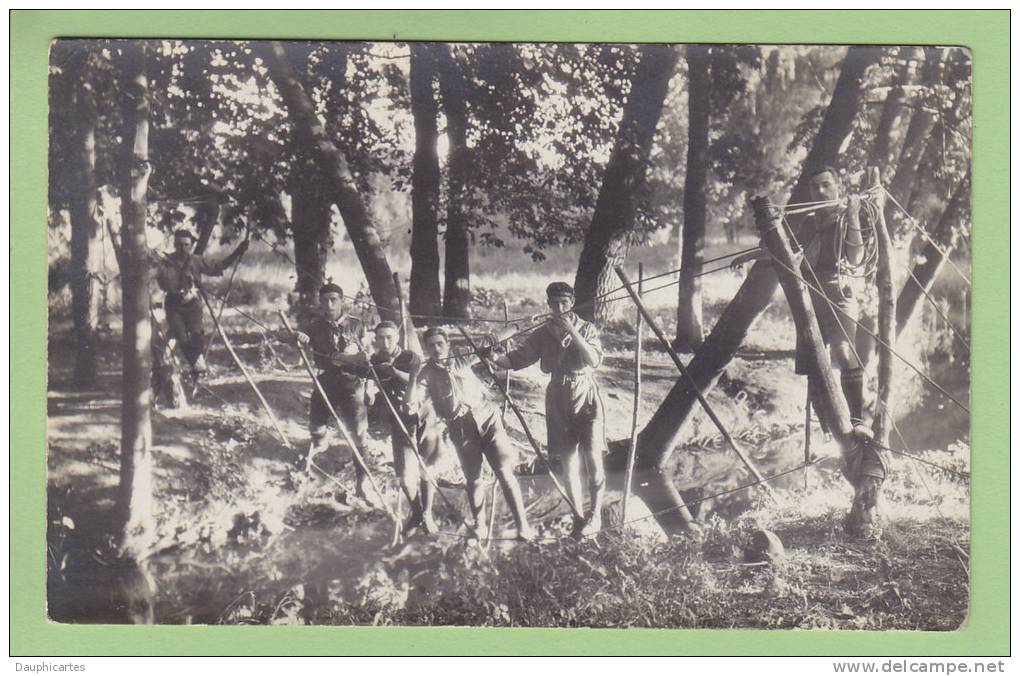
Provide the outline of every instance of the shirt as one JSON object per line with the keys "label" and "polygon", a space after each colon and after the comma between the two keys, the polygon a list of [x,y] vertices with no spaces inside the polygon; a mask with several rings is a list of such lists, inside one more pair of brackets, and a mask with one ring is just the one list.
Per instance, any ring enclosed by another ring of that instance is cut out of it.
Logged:
{"label": "shirt", "polygon": [[163,257],[159,264],[156,277],[158,285],[168,294],[183,295],[187,294],[198,284],[201,275],[214,276],[221,276],[225,268],[224,262],[216,263],[207,261],[200,256],[190,253],[181,254],[174,252]]}
{"label": "shirt", "polygon": [[[839,277],[839,266],[844,263],[850,266],[848,247],[845,241],[847,229],[851,225],[850,216],[846,207],[842,206],[837,209],[826,210],[816,213],[808,219],[803,230],[802,241],[807,259],[813,262],[813,268],[821,280],[832,280]],[[870,223],[867,219],[867,212],[860,210],[860,216],[862,232],[866,243],[871,231]]]}
{"label": "shirt", "polygon": [[[591,371],[593,367],[588,365],[580,348],[573,343],[573,337],[550,321],[530,333],[522,344],[508,353],[507,357],[514,370],[525,368],[538,361],[542,372],[556,374],[571,374]],[[585,341],[597,354],[597,366],[601,364],[603,352],[598,330],[595,325],[570,312],[566,317]]]}
{"label": "shirt", "polygon": [[365,330],[361,320],[349,315],[344,315],[335,322],[323,316],[317,317],[311,321],[306,332],[310,339],[310,346],[316,366],[329,375],[337,377],[342,381],[354,386],[364,383],[365,375],[363,367],[349,366],[340,366],[332,362],[333,357],[339,355],[354,355],[360,351],[359,344],[365,339]]}
{"label": "shirt", "polygon": [[410,376],[418,372],[421,366],[421,359],[414,351],[398,349],[396,353],[388,355],[373,353],[369,359],[375,368],[381,385],[390,400],[395,406],[403,402],[407,388],[407,383],[389,373],[389,370],[384,368],[380,369],[379,366],[390,365],[394,370]]}
{"label": "shirt", "polygon": [[437,415],[449,421],[470,410],[478,418],[484,418],[494,410],[491,404],[485,399],[483,385],[471,368],[479,360],[475,354],[456,354],[452,352],[443,362],[427,361],[422,367],[417,380],[418,386],[424,388]]}

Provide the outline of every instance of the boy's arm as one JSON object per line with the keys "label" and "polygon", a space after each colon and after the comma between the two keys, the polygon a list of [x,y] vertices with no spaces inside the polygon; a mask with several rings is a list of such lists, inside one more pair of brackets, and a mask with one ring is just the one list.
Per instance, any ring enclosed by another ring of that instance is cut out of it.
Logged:
{"label": "boy's arm", "polygon": [[567,328],[573,340],[573,345],[578,349],[587,365],[593,368],[597,368],[601,364],[603,355],[602,347],[597,328],[590,324],[583,324],[580,330],[570,322],[565,322]]}

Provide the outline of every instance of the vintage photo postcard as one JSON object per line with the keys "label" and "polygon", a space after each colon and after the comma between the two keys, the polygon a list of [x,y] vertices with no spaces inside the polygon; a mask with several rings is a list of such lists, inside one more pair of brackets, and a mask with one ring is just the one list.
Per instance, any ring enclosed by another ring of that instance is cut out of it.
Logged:
{"label": "vintage photo postcard", "polygon": [[45,314],[45,445],[21,451],[45,458],[44,593],[42,612],[53,629],[102,624],[317,626],[769,630],[825,630],[834,638],[912,632],[951,637],[966,629],[972,612],[972,476],[975,309],[975,130],[974,45],[912,40],[885,43],[605,39],[513,40],[58,37],[47,42],[45,104],[46,273]]}

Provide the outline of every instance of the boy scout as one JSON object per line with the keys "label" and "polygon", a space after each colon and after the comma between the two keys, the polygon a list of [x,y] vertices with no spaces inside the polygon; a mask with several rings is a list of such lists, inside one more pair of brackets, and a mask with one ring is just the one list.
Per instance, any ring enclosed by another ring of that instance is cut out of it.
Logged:
{"label": "boy scout", "polygon": [[159,261],[156,279],[159,286],[165,293],[164,306],[169,338],[176,341],[196,376],[206,371],[204,356],[205,342],[203,327],[203,302],[198,296],[201,275],[220,276],[248,249],[248,239],[243,240],[237,248],[221,262],[210,262],[192,253],[194,238],[191,232],[184,228],[174,231],[174,253],[165,256]]}
{"label": "boy scout", "polygon": [[[357,348],[366,334],[360,320],[348,314],[342,288],[330,282],[321,288],[319,294],[320,314],[310,321],[305,330],[296,332],[298,343],[311,349],[314,363],[320,370],[318,379],[332,406],[351,435],[362,457],[367,457],[365,439],[367,430],[366,381],[365,376],[367,356]],[[313,388],[309,414],[309,424],[311,441],[306,462],[306,470],[316,455],[328,449],[327,430],[332,416],[317,388]],[[356,496],[366,498],[367,470],[355,456],[354,460],[357,479]]]}
{"label": "boy scout", "polygon": [[423,366],[416,382],[414,398],[427,396],[436,414],[446,422],[450,437],[459,457],[466,480],[469,505],[478,537],[486,537],[485,526],[481,517],[484,500],[484,485],[480,482],[483,457],[488,461],[511,509],[520,540],[531,540],[535,534],[528,523],[518,482],[513,472],[516,459],[516,454],[495,408],[484,399],[482,383],[470,368],[478,361],[478,356],[451,354],[448,337],[443,329],[434,326],[424,333],[424,347],[428,360]]}
{"label": "boy scout", "polygon": [[421,357],[413,351],[401,349],[398,344],[399,328],[393,321],[384,320],[375,327],[374,350],[370,360],[383,391],[378,393],[373,407],[379,411],[380,419],[388,423],[395,471],[411,505],[411,513],[403,531],[408,532],[419,526],[427,533],[436,533],[438,528],[431,513],[435,496],[433,486],[420,474],[420,469],[411,444],[386,402],[380,399],[385,395],[400,415],[405,430],[415,437],[415,443],[422,460],[430,468],[435,464],[440,452],[441,433],[425,414],[412,414],[407,410],[406,395],[410,380],[416,377],[421,367]]}
{"label": "boy scout", "polygon": [[[864,372],[854,348],[859,310],[852,276],[844,274],[845,270],[856,268],[864,263],[866,238],[871,229],[859,223],[861,214],[859,197],[846,198],[838,172],[832,166],[822,165],[812,169],[809,178],[809,194],[813,201],[834,203],[820,208],[805,220],[799,235],[807,259],[812,266],[825,298],[812,292],[811,297],[823,342],[829,346],[831,365],[840,371],[841,386],[853,423],[863,422]],[[801,338],[798,331],[795,358],[795,372],[800,375],[808,374]],[[737,267],[746,262],[767,256],[761,249],[734,259],[730,266]],[[813,398],[814,385],[809,381],[809,397]],[[809,275],[806,280],[814,286],[815,280]]]}
{"label": "boy scout", "polygon": [[[549,453],[562,461],[567,493],[571,501],[584,515],[583,519],[575,519],[574,536],[585,537],[601,530],[601,511],[605,487],[603,453],[606,449],[603,406],[593,372],[602,362],[602,347],[596,327],[573,313],[574,295],[572,287],[564,282],[554,282],[547,287],[547,301],[553,317],[529,334],[520,346],[504,355],[490,355],[489,360],[501,367],[516,370],[525,368],[538,361],[543,372],[551,374],[545,401]],[[588,510],[583,511],[580,446],[590,474],[587,481],[592,504]]]}

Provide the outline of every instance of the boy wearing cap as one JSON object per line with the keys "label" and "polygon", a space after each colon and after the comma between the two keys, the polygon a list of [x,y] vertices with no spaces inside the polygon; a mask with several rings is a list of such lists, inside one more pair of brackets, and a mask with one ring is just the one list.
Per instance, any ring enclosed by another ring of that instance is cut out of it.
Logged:
{"label": "boy wearing cap", "polygon": [[[296,332],[298,344],[310,348],[316,367],[321,370],[317,377],[333,408],[340,418],[362,457],[367,457],[365,439],[367,430],[366,381],[365,376],[367,356],[358,349],[365,336],[365,331],[361,320],[348,314],[342,288],[333,283],[327,283],[319,291],[319,314],[311,320],[305,330]],[[306,462],[306,470],[310,468],[314,456],[328,449],[327,430],[332,418],[330,411],[317,388],[313,388],[309,413],[309,424],[311,441]],[[367,469],[354,457],[357,480],[356,496],[366,498]]]}
{"label": "boy wearing cap", "polygon": [[164,306],[169,337],[177,342],[196,377],[207,370],[204,359],[205,341],[203,326],[203,304],[197,293],[201,275],[220,276],[247,250],[248,244],[247,238],[229,255],[220,262],[210,262],[191,252],[195,239],[190,231],[182,228],[174,232],[174,252],[163,256],[159,262],[156,277],[157,284],[165,293]]}
{"label": "boy wearing cap", "polygon": [[[601,528],[601,511],[605,487],[603,453],[606,449],[603,406],[594,374],[602,360],[603,352],[597,328],[573,312],[574,294],[572,287],[564,282],[554,282],[547,287],[547,301],[552,315],[547,322],[530,333],[520,346],[504,355],[492,355],[487,358],[499,367],[519,370],[538,362],[542,371],[551,375],[545,402],[549,453],[562,461],[567,493],[572,503],[585,514],[583,519],[576,519],[574,534],[582,538],[597,533]],[[591,501],[591,507],[584,512],[579,447],[589,468],[588,484]]]}
{"label": "boy wearing cap", "polygon": [[[414,449],[404,430],[414,436],[418,452],[426,466],[433,467],[439,455],[441,433],[424,412],[412,413],[408,410],[406,397],[410,382],[417,377],[422,365],[421,357],[414,351],[399,348],[399,328],[393,321],[383,320],[375,328],[374,351],[370,359],[382,390],[377,395],[374,407],[381,411],[380,419],[388,422],[395,471],[411,505],[411,514],[403,529],[405,533],[419,526],[428,534],[439,531],[431,512],[435,496],[433,486],[420,473]],[[386,402],[380,399],[385,396],[401,416],[402,430]]]}
{"label": "boy wearing cap", "polygon": [[484,398],[483,385],[471,368],[479,360],[476,355],[451,354],[448,337],[443,329],[434,326],[425,332],[423,339],[427,360],[419,373],[411,400],[427,396],[437,416],[446,422],[450,437],[459,457],[466,480],[469,506],[478,536],[485,537],[485,527],[481,517],[484,503],[484,485],[480,482],[483,458],[489,462],[512,513],[520,540],[531,540],[535,534],[528,523],[519,485],[513,471],[516,460],[516,453],[506,433],[499,415],[494,406]]}

